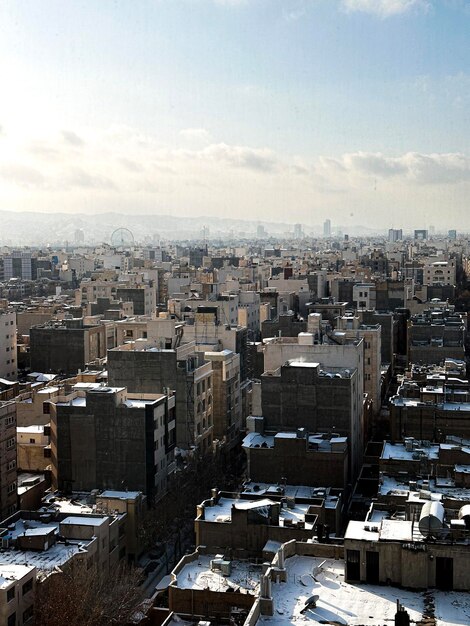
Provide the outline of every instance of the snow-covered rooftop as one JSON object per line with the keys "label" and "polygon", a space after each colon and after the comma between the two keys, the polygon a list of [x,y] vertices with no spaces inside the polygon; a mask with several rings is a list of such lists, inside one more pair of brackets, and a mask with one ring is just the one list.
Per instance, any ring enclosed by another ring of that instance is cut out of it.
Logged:
{"label": "snow-covered rooftop", "polygon": [[259,591],[260,579],[262,571],[261,566],[253,564],[247,561],[235,560],[231,561],[231,575],[224,575],[218,570],[212,572],[211,565],[211,561],[221,556],[213,554],[211,555],[199,555],[197,559],[191,562],[185,564],[176,576],[176,583],[171,583],[180,588],[198,590],[209,589],[212,591],[217,591],[224,592],[231,588],[242,593],[255,594]]}
{"label": "snow-covered rooftop", "polygon": [[[232,518],[232,509],[247,510],[247,509],[258,510],[262,516],[265,511],[268,517],[268,508],[276,504],[280,504],[266,498],[255,500],[251,500],[221,497],[214,506],[205,506],[204,513],[204,517],[205,521],[225,523],[223,522],[230,522]],[[305,522],[305,530],[313,529],[313,524],[305,521],[305,516],[309,508],[309,504],[302,504],[296,503],[291,507],[281,506],[279,518],[279,526],[285,526],[286,520],[296,522]]]}
{"label": "snow-covered rooftop", "polygon": [[[432,590],[425,592],[414,592],[393,587],[345,583],[344,578],[344,561],[340,561],[295,555],[286,559],[287,582],[272,583],[272,595],[274,603],[274,616],[259,616],[258,624],[268,624],[272,626],[283,626],[287,624],[330,623],[347,626],[381,626],[394,623],[397,599],[409,613],[412,623],[420,621],[427,612],[428,600],[426,594],[433,597],[435,608],[436,626],[456,626],[470,623],[470,595],[463,592],[447,592]],[[316,608],[301,613],[307,599],[313,595],[319,595]]]}
{"label": "snow-covered rooftop", "polygon": [[12,582],[15,582],[22,579],[30,573],[34,571],[34,567],[29,565],[21,564],[8,564],[0,563],[0,589],[4,589],[10,586]]}

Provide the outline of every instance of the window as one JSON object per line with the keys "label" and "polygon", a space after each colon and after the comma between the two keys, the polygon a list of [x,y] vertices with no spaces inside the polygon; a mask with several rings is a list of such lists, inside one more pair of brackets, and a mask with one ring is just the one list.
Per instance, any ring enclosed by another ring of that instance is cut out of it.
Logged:
{"label": "window", "polygon": [[50,403],[48,402],[43,402],[43,414],[50,414]]}
{"label": "window", "polygon": [[31,619],[33,618],[34,612],[33,606],[31,606],[23,612],[23,622],[25,623]]}
{"label": "window", "polygon": [[30,438],[29,443],[31,444],[35,444],[35,438]]}
{"label": "window", "polygon": [[8,618],[7,622],[7,626],[16,626],[16,612],[13,612]]}
{"label": "window", "polygon": [[9,602],[15,598],[15,587],[12,587],[8,589],[7,594],[7,602]]}
{"label": "window", "polygon": [[33,589],[33,580],[32,578],[27,581],[27,582],[23,584],[22,593],[24,595],[25,595]]}
{"label": "window", "polygon": [[44,447],[44,458],[51,458],[51,449],[50,447],[46,447],[45,449]]}
{"label": "window", "polygon": [[15,447],[16,442],[14,437],[10,438],[9,438],[6,443],[6,447],[7,449],[11,449],[11,448]]}
{"label": "window", "polygon": [[7,493],[10,494],[16,491],[16,481],[7,486]]}

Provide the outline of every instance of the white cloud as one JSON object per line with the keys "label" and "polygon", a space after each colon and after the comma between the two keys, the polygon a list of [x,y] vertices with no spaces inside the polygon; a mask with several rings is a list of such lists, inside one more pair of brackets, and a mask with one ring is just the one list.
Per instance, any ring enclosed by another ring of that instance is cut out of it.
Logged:
{"label": "white cloud", "polygon": [[427,11],[431,5],[429,0],[342,0],[341,5],[346,12],[361,12],[371,14],[379,17],[383,19],[394,16],[404,14],[411,11]]}
{"label": "white cloud", "polygon": [[260,172],[272,172],[278,169],[280,165],[279,161],[274,152],[266,148],[253,148],[245,146],[230,145],[222,143],[217,144],[212,144],[199,153],[199,157],[203,159],[208,159],[215,162],[224,163],[232,167],[243,168]]}
{"label": "white cloud", "polygon": [[39,188],[43,186],[44,182],[44,175],[37,169],[21,163],[2,163],[0,166],[0,178],[4,183],[16,185],[25,188]]}
{"label": "white cloud", "polygon": [[444,185],[470,182],[470,157],[460,153],[436,153],[426,154],[415,152],[410,152],[397,157],[391,157],[378,153],[357,152],[345,154],[338,158],[323,158],[319,160],[321,172],[333,178],[347,176],[353,184],[360,185],[363,178],[396,179],[399,184]]}
{"label": "white cloud", "polygon": [[[0,203],[8,207],[29,210],[62,211],[65,205],[69,211],[156,211],[200,215],[234,214],[242,218],[285,220],[288,214],[294,220],[312,221],[312,208],[320,207],[338,221],[345,206],[351,207],[357,218],[368,224],[371,218],[378,224],[387,222],[389,211],[401,211],[404,224],[409,219],[407,210],[439,213],[441,206],[451,207],[455,218],[467,224],[466,210],[470,188],[470,156],[461,152],[427,153],[414,151],[392,155],[376,152],[360,151],[310,158],[282,153],[265,146],[238,145],[221,142],[188,143],[183,147],[161,144],[155,135],[144,135],[131,128],[95,131],[86,128],[87,141],[78,149],[70,149],[57,129],[23,140],[11,136],[13,151],[8,142],[0,142]],[[69,131],[81,138],[85,134],[77,129]],[[442,213],[442,221],[450,217]]]}
{"label": "white cloud", "polygon": [[211,141],[211,135],[206,129],[202,128],[188,128],[186,129],[182,129],[179,134],[184,139],[191,141],[203,142],[208,143]]}
{"label": "white cloud", "polygon": [[84,145],[84,141],[79,135],[72,131],[63,130],[61,133],[64,142],[69,145],[76,147],[80,147]]}

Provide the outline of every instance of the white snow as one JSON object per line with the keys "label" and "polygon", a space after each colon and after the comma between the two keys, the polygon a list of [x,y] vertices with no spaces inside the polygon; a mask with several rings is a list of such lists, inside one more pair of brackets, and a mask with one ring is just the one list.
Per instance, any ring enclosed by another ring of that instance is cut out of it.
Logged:
{"label": "white snow", "polygon": [[225,576],[219,571],[211,571],[210,561],[218,555],[199,555],[197,560],[187,563],[177,575],[177,587],[184,589],[209,589],[212,591],[217,591],[224,592],[230,587],[243,593],[256,594],[259,589],[259,583],[262,570],[261,566],[257,566],[245,561],[231,560],[232,567],[232,571],[229,576]]}
{"label": "white snow", "polygon": [[[287,583],[272,583],[272,595],[274,602],[274,616],[260,616],[258,623],[273,626],[291,624],[331,623],[352,626],[381,626],[394,623],[397,599],[408,612],[413,623],[422,619],[425,608],[423,592],[414,592],[393,587],[361,584],[349,584],[344,581],[344,561],[298,556],[296,555],[285,560],[288,577]],[[470,595],[463,592],[446,592],[431,590],[431,595],[434,599],[437,626],[467,626],[470,622]],[[317,607],[302,614],[306,599],[313,595],[318,595]]]}

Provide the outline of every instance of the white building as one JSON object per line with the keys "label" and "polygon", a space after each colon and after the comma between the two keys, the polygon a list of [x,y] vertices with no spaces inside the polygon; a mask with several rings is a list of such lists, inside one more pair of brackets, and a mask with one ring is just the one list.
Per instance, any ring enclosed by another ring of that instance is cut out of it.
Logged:
{"label": "white building", "polygon": [[423,271],[423,284],[427,286],[440,285],[456,285],[456,264],[454,258],[446,261],[437,261],[425,264]]}

